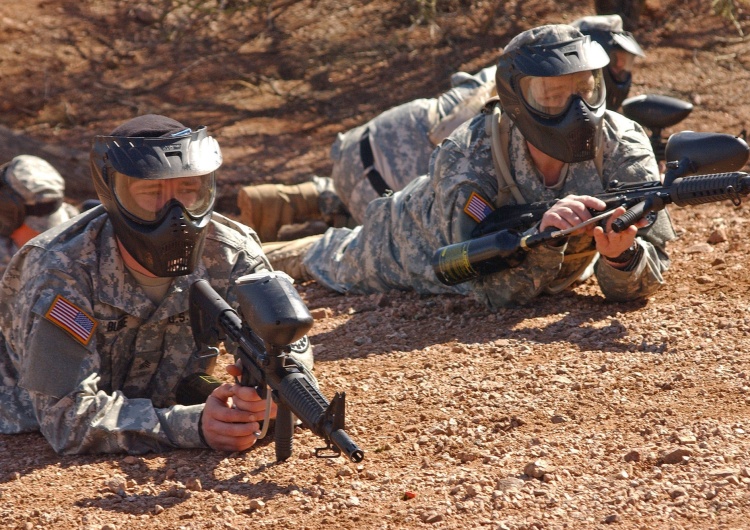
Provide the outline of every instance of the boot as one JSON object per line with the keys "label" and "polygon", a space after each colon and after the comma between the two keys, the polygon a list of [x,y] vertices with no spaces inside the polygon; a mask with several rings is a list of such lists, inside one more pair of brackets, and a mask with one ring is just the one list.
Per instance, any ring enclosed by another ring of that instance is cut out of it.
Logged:
{"label": "boot", "polygon": [[285,225],[278,230],[277,237],[277,241],[291,241],[312,235],[325,233],[329,226],[324,220],[315,220],[313,221],[308,221],[304,223]]}
{"label": "boot", "polygon": [[277,241],[278,230],[284,225],[303,222],[321,218],[318,202],[319,193],[312,181],[297,185],[267,184],[245,186],[239,190],[237,202],[240,212],[240,221],[254,229],[262,241]]}
{"label": "boot", "polygon": [[323,235],[319,234],[292,241],[263,243],[262,247],[263,251],[274,269],[283,271],[296,280],[303,281],[313,280],[313,278],[302,262],[307,252],[314,243],[320,239]]}

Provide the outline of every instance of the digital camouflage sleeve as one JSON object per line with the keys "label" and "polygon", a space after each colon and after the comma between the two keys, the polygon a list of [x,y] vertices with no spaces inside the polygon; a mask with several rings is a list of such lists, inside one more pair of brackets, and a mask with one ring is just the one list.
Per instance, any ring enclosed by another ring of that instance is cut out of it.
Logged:
{"label": "digital camouflage sleeve", "polygon": [[190,373],[212,369],[211,360],[198,358],[190,326],[188,307],[189,285],[203,277],[235,308],[237,304],[230,285],[237,277],[269,267],[253,231],[214,213],[201,264],[193,274],[175,278],[158,308],[149,300],[124,267],[115,243],[112,227],[102,207],[84,215],[62,232],[54,228],[17,253],[3,279],[0,294],[0,375],[0,432],[9,433],[39,429],[57,452],[70,454],[122,452],[139,453],[177,448],[203,447],[196,426],[203,405],[185,406],[175,404],[175,389],[180,380]]}

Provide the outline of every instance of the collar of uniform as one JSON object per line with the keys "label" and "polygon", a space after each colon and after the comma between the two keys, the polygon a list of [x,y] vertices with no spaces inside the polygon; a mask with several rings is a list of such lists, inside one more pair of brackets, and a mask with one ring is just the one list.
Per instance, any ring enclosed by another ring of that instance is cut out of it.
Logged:
{"label": "collar of uniform", "polygon": [[196,270],[192,274],[185,276],[175,277],[169,290],[159,306],[154,305],[132,275],[128,272],[116,243],[114,232],[111,222],[107,222],[100,234],[100,248],[99,271],[98,277],[95,281],[99,281],[99,300],[141,320],[158,319],[165,319],[188,311],[187,302],[187,293],[191,284],[199,279],[207,277],[207,272],[201,260]]}

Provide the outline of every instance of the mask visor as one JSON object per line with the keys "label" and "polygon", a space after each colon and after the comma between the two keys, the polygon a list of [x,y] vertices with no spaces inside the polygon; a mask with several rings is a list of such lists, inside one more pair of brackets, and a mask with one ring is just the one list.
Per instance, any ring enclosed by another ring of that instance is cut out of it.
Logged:
{"label": "mask visor", "polygon": [[137,220],[145,222],[153,222],[160,217],[164,208],[173,200],[178,201],[192,217],[198,218],[209,212],[212,208],[215,196],[215,177],[213,172],[206,175],[165,179],[138,179],[116,172],[114,172],[113,186],[116,199],[120,205],[129,215]]}
{"label": "mask visor", "polygon": [[543,77],[529,76],[521,78],[520,85],[522,96],[526,104],[535,111],[548,116],[559,116],[565,112],[573,98],[578,96],[591,107],[597,107],[604,102],[605,92],[602,73],[601,69],[596,69],[558,76],[550,77]]}
{"label": "mask visor", "polygon": [[614,50],[609,53],[610,61],[608,67],[610,74],[615,81],[619,83],[627,82],[630,78],[636,56],[624,50]]}

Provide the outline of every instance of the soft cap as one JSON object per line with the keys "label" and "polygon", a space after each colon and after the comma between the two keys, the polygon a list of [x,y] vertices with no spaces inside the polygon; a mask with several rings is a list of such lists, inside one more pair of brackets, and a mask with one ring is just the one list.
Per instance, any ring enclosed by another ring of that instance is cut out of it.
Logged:
{"label": "soft cap", "polygon": [[129,137],[146,137],[151,138],[181,136],[190,132],[190,129],[181,123],[171,118],[165,116],[153,114],[147,114],[132,119],[120,125],[111,132],[110,136]]}
{"label": "soft cap", "polygon": [[572,40],[583,37],[582,33],[573,27],[562,23],[557,25],[547,25],[541,26],[522,32],[512,39],[504,49],[505,54],[511,52],[526,46],[548,44],[555,44]]}
{"label": "soft cap", "polygon": [[48,203],[60,202],[61,207],[51,214],[44,216],[27,216],[24,222],[30,227],[38,232],[42,232],[65,221],[71,217],[71,213],[62,205],[65,189],[65,181],[58,171],[44,159],[30,155],[19,155],[12,159],[6,166],[4,176],[6,182],[14,191],[20,195],[27,206],[33,206]]}

